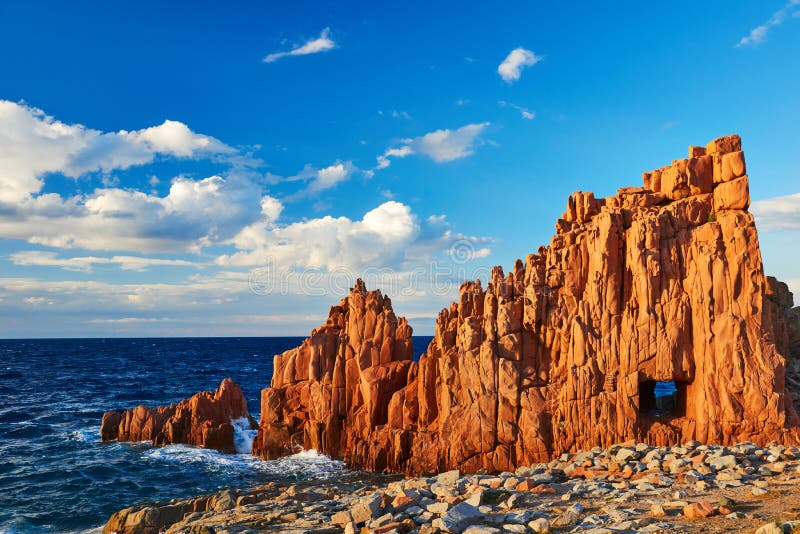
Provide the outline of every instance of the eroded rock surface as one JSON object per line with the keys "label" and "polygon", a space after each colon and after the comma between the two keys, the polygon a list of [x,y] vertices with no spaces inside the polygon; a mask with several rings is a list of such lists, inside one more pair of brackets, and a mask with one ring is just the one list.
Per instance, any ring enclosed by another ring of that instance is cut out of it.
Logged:
{"label": "eroded rock surface", "polygon": [[217,390],[200,392],[175,405],[153,408],[142,406],[121,412],[109,411],[102,416],[101,435],[102,441],[152,441],[154,445],[164,445],[173,443],[188,444],[218,450],[224,452],[235,452],[233,420],[246,418],[251,426],[255,429],[255,422],[248,413],[246,400],[239,386],[227,377],[222,382]]}
{"label": "eroded rock surface", "polygon": [[[573,194],[550,242],[506,273],[496,267],[486,287],[480,281],[463,283],[458,300],[438,315],[434,339],[419,362],[412,362],[411,329],[402,318],[397,321],[387,298],[358,284],[303,345],[276,357],[272,386],[263,391],[260,428],[253,452],[267,459],[304,447],[344,458],[352,466],[416,473],[453,469],[501,471],[548,460],[566,452],[635,439],[655,445],[670,445],[695,440],[705,443],[731,444],[740,441],[797,443],[800,422],[785,384],[786,361],[793,329],[788,323],[792,295],[764,275],[754,218],[747,210],[750,200],[744,155],[738,135],[713,140],[705,147],[690,147],[689,157],[643,175],[644,187],[627,187],[604,199],[582,191]],[[658,381],[674,381],[677,390],[669,413],[662,412],[653,392]]]}

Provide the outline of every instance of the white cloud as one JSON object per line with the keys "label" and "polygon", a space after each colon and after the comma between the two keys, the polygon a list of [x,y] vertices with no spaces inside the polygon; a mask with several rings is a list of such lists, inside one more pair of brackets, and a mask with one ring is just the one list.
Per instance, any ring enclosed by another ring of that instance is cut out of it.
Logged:
{"label": "white cloud", "polygon": [[28,297],[24,299],[25,303],[35,306],[46,305],[52,305],[56,302],[54,300],[42,297]]}
{"label": "white cloud", "polygon": [[266,63],[272,63],[287,56],[300,56],[313,54],[331,50],[336,47],[336,43],[329,38],[330,28],[324,28],[318,38],[310,40],[300,46],[293,48],[292,50],[279,52],[271,53],[264,57],[263,61]]}
{"label": "white cloud", "polygon": [[408,112],[404,111],[393,110],[389,112],[385,112],[379,109],[378,115],[383,116],[389,116],[393,118],[400,118],[408,120],[411,120],[412,118]]}
{"label": "white cloud", "polygon": [[175,320],[167,317],[123,317],[121,318],[97,318],[89,320],[88,323],[103,324],[113,324],[117,325],[122,324],[131,324],[152,323],[171,322]]}
{"label": "white cloud", "polygon": [[391,163],[390,157],[401,158],[414,154],[413,148],[409,145],[407,145],[397,148],[390,148],[385,151],[383,155],[377,157],[377,162],[376,169],[383,169],[389,167]]}
{"label": "white cloud", "polygon": [[56,120],[37,108],[0,99],[0,202],[19,202],[40,191],[43,185],[43,175],[56,172],[75,178],[94,171],[108,172],[151,162],[159,155],[182,157],[233,155],[235,150],[212,137],[194,133],[183,123],[167,120],[163,124],[140,130],[104,133],[78,124],[66,124]]}
{"label": "white cloud", "polygon": [[415,154],[424,155],[437,162],[447,162],[466,157],[474,153],[474,147],[484,129],[489,126],[488,122],[465,125],[455,130],[442,129],[417,137],[402,140],[400,146],[387,149],[383,154],[377,157],[376,169],[385,169],[391,164],[391,158],[402,158]]}
{"label": "white cloud", "polygon": [[751,203],[750,210],[755,216],[759,231],[800,231],[800,193],[795,193],[790,195],[775,197],[763,200],[755,201]]}
{"label": "white cloud", "polygon": [[272,184],[296,182],[301,181],[308,182],[308,185],[303,189],[287,197],[286,200],[292,201],[309,196],[334,187],[340,183],[349,179],[359,169],[350,161],[337,161],[324,168],[318,169],[307,163],[302,170],[295,175],[286,177],[272,174],[267,174],[267,182]]}
{"label": "white cloud", "polygon": [[64,258],[51,251],[20,251],[11,254],[10,259],[15,265],[26,266],[50,266],[72,271],[91,271],[95,265],[118,265],[122,270],[144,271],[150,267],[167,266],[202,267],[203,264],[184,260],[172,259],[167,259],[120,255],[111,257],[79,256]]}
{"label": "white cloud", "polygon": [[338,162],[330,166],[324,168],[317,171],[315,177],[306,190],[310,193],[318,192],[333,187],[339,183],[348,179],[355,168],[350,161],[345,162]]}
{"label": "white cloud", "polygon": [[765,41],[769,31],[773,28],[781,25],[788,15],[795,17],[800,16],[800,11],[791,12],[794,7],[800,5],[800,0],[790,0],[782,8],[773,13],[769,19],[765,23],[754,28],[744,38],[743,36],[735,46],[739,47],[759,44]]}
{"label": "white cloud", "polygon": [[[219,257],[217,261],[220,265],[248,266],[272,264],[280,270],[295,268],[346,269],[357,271],[369,268],[396,268],[446,252],[454,242],[466,239],[479,243],[488,241],[453,233],[444,217],[433,217],[420,221],[407,205],[396,201],[388,201],[364,214],[361,220],[327,216],[281,226],[265,221],[245,229],[232,241],[240,252]],[[487,248],[481,257],[489,254]]]}
{"label": "white cloud", "polygon": [[536,118],[536,114],[528,109],[523,107],[516,104],[501,100],[497,103],[502,107],[510,107],[518,111],[523,119],[532,120]]}
{"label": "white cloud", "polygon": [[247,174],[232,173],[226,177],[213,176],[200,180],[179,177],[174,179],[167,195],[163,197],[122,189],[96,189],[92,194],[64,198],[56,194],[47,194],[30,197],[15,204],[0,204],[0,237],[25,240],[31,243],[62,248],[82,248],[90,250],[132,250],[140,252],[169,252],[193,250],[228,241],[244,227],[264,217],[278,216],[282,207],[279,201],[269,196],[262,196],[262,188]]}
{"label": "white cloud", "polygon": [[456,130],[437,130],[414,140],[412,146],[417,152],[425,155],[437,162],[446,162],[465,157],[474,153],[474,144],[479,135],[489,124],[488,121],[483,123],[466,125]]}
{"label": "white cloud", "polygon": [[0,292],[4,293],[10,303],[27,302],[33,304],[51,303],[58,304],[63,311],[75,310],[86,313],[101,309],[129,316],[133,311],[156,309],[161,313],[171,310],[191,308],[207,309],[210,304],[227,302],[239,295],[248,294],[249,273],[223,272],[208,276],[194,276],[183,282],[173,283],[115,283],[93,280],[40,280],[28,277],[0,277]]}
{"label": "white cloud", "polygon": [[497,71],[503,80],[509,83],[512,83],[520,78],[521,72],[524,68],[535,65],[544,58],[531,51],[521,47],[512,50],[504,60],[498,67]]}

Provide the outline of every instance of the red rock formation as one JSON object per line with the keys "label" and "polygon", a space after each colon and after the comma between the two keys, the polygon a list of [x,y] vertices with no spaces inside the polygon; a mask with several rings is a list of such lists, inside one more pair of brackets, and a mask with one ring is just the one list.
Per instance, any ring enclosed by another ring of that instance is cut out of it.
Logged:
{"label": "red rock formation", "polygon": [[260,429],[254,443],[254,452],[265,458],[273,458],[294,452],[299,447],[324,451],[339,457],[360,442],[369,439],[371,430],[387,424],[389,402],[393,394],[409,383],[413,357],[412,330],[403,317],[399,321],[392,310],[390,299],[377,291],[368,292],[361,280],[340,305],[332,307],[326,324],[314,330],[302,345],[275,357],[272,387],[262,391]]}
{"label": "red rock formation", "polygon": [[230,421],[244,417],[249,419],[254,429],[256,424],[249,415],[245,398],[240,388],[229,378],[225,378],[216,391],[202,391],[175,405],[153,408],[141,406],[123,412],[109,411],[103,415],[101,427],[101,441],[141,441],[152,440],[154,445],[163,445],[173,443],[188,444],[218,450],[224,452],[235,452],[234,441],[234,429]]}
{"label": "red rock formation", "polygon": [[[740,139],[735,134],[689,150],[690,157],[644,175],[644,187],[620,189],[615,196],[598,200],[592,193],[574,192],[549,244],[506,273],[496,267],[486,288],[479,281],[462,284],[458,301],[439,314],[433,341],[418,363],[411,363],[411,329],[392,312],[387,298],[358,284],[303,345],[276,357],[272,386],[262,392],[261,424],[253,452],[267,459],[303,447],[342,457],[352,466],[416,473],[454,468],[501,470],[546,460],[566,451],[636,439],[660,446],[695,440],[712,443],[798,441],[799,420],[784,382],[788,339],[785,308],[764,276],[754,219],[748,211],[749,189]],[[676,381],[675,412],[667,415],[655,413],[654,381]]]}

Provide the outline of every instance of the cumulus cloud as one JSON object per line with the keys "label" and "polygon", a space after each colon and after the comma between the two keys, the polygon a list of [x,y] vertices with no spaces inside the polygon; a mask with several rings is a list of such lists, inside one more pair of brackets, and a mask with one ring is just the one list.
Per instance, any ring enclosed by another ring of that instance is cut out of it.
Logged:
{"label": "cumulus cloud", "polygon": [[[266,221],[247,227],[232,242],[240,252],[218,257],[217,264],[232,266],[261,266],[270,263],[281,269],[305,268],[362,270],[368,268],[400,268],[420,259],[429,259],[438,254],[447,252],[453,243],[467,239],[479,243],[489,243],[486,239],[465,236],[453,232],[444,217],[432,217],[422,220],[412,212],[410,207],[397,201],[387,201],[364,214],[360,220],[328,216],[282,225],[272,224]],[[481,255],[488,255],[488,249]]]}
{"label": "cumulus cloud", "polygon": [[232,155],[237,151],[212,137],[194,133],[184,123],[168,120],[160,125],[134,131],[101,132],[79,124],[65,124],[47,115],[41,110],[22,104],[0,100],[0,202],[19,202],[40,191],[43,185],[43,175],[56,172],[74,178],[96,171],[108,172],[152,162],[158,155],[188,158],[188,157]]}
{"label": "cumulus cloud", "polygon": [[520,47],[511,51],[508,55],[498,67],[497,70],[502,79],[508,83],[512,83],[516,81],[520,78],[522,70],[527,67],[532,66],[541,61],[543,57],[537,55],[533,52],[524,48]]}
{"label": "cumulus cloud", "polygon": [[800,11],[792,11],[795,7],[800,6],[800,0],[790,0],[782,8],[773,13],[769,19],[764,23],[752,29],[746,36],[742,37],[736,45],[738,47],[753,45],[757,45],[765,41],[769,31],[773,28],[778,26],[783,23],[787,16],[791,16],[795,17],[800,16]]}
{"label": "cumulus cloud", "polygon": [[261,187],[247,176],[233,173],[226,177],[214,176],[199,180],[182,177],[174,178],[167,196],[150,195],[142,192],[115,188],[97,189],[91,194],[64,198],[56,194],[46,194],[28,198],[14,204],[0,204],[0,237],[25,240],[30,243],[62,248],[81,248],[91,250],[133,250],[141,252],[168,252],[194,250],[230,240],[241,228],[265,217],[277,216],[282,206],[278,200],[262,194]]}
{"label": "cumulus cloud", "polygon": [[171,266],[194,267],[202,267],[200,263],[176,259],[168,259],[134,256],[118,256],[106,257],[88,256],[60,257],[56,252],[46,251],[19,251],[10,255],[10,259],[15,265],[26,266],[45,266],[58,267],[65,270],[91,272],[95,265],[115,265],[123,270],[144,271],[151,267]]}
{"label": "cumulus cloud", "polygon": [[443,129],[428,133],[422,136],[402,140],[399,146],[387,149],[383,154],[377,157],[376,169],[383,169],[391,165],[391,158],[402,158],[415,154],[424,155],[436,162],[447,162],[473,155],[475,145],[480,135],[490,123],[485,122],[465,125],[455,130]]}
{"label": "cumulus cloud", "polygon": [[755,216],[759,230],[764,231],[800,231],[800,193],[795,193],[790,195],[775,197],[763,200],[755,201],[751,203],[750,210]]}
{"label": "cumulus cloud", "polygon": [[336,48],[336,43],[329,38],[330,28],[324,28],[318,38],[310,40],[305,43],[290,50],[271,53],[264,57],[263,61],[266,63],[273,63],[285,57],[294,56],[300,56],[314,54],[328,51]]}
{"label": "cumulus cloud", "polygon": [[330,188],[347,179],[353,171],[353,165],[349,162],[344,163],[337,163],[317,171],[316,176],[307,189],[311,192],[315,192]]}

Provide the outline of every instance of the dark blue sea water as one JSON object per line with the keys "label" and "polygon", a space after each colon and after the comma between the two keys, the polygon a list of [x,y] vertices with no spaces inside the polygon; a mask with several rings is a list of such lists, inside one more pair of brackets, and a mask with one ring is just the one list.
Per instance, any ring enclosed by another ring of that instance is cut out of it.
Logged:
{"label": "dark blue sea water", "polygon": [[[309,452],[273,462],[264,462],[246,454],[228,455],[181,445],[154,448],[146,443],[100,443],[99,429],[102,412],[111,409],[128,409],[140,404],[162,405],[176,402],[200,390],[216,389],[224,377],[232,377],[243,389],[252,415],[258,417],[260,390],[270,384],[273,355],[299,344],[302,338],[280,338],[207,338],[0,340],[0,533],[21,532],[74,532],[100,528],[114,511],[143,501],[187,497],[231,487],[247,487],[274,480],[287,481],[339,478],[347,471],[342,463]],[[414,341],[417,354],[423,352],[431,338],[418,336]]]}

